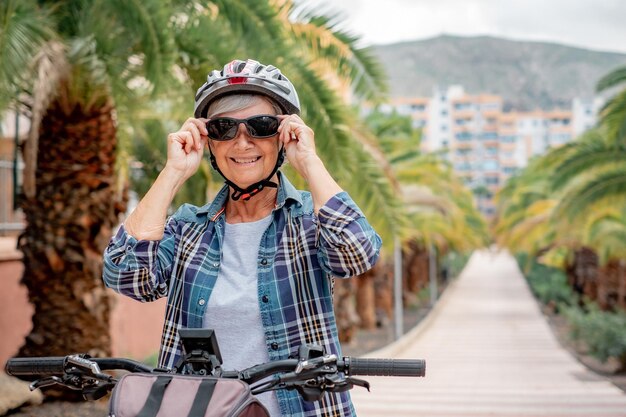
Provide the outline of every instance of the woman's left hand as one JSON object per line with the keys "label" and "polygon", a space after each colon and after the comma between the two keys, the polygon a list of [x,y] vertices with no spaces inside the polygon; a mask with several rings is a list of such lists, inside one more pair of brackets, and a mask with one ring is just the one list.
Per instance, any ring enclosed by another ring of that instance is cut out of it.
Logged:
{"label": "woman's left hand", "polygon": [[280,142],[284,144],[285,153],[288,161],[304,179],[308,180],[309,168],[314,164],[318,164],[320,161],[316,153],[314,137],[314,131],[297,115],[294,114],[290,115],[280,115],[276,116],[282,121],[278,129]]}

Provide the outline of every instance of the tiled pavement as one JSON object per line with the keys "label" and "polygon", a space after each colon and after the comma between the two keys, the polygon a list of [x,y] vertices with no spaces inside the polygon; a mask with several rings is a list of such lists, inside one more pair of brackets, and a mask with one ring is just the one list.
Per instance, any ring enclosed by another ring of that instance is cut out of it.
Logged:
{"label": "tiled pavement", "polygon": [[368,356],[374,357],[426,358],[426,378],[403,378],[369,377],[372,393],[356,387],[352,392],[358,417],[395,416],[471,417],[488,416],[527,417],[554,416],[626,417],[626,394],[606,380],[589,371],[574,358],[557,342],[531,294],[513,258],[509,254],[484,251],[474,254],[461,276],[449,287],[428,317],[416,328],[397,342]]}

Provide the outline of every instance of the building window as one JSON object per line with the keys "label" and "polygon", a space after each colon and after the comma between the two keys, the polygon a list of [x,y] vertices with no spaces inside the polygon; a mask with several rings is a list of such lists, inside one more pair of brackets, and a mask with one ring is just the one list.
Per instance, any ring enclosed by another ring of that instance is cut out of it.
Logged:
{"label": "building window", "polygon": [[498,162],[494,160],[486,160],[483,164],[483,170],[488,171],[494,171],[498,170],[499,166]]}

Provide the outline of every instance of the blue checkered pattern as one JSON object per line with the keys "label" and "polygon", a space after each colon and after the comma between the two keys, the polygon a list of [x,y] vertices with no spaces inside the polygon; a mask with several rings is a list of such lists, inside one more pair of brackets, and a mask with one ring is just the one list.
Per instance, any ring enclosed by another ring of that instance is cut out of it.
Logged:
{"label": "blue checkered pattern", "polygon": [[[258,289],[261,317],[266,337],[266,347],[271,361],[296,355],[301,344],[316,344],[324,346],[327,352],[341,355],[332,302],[332,277],[345,278],[364,273],[373,266],[379,255],[381,240],[348,194],[343,192],[332,197],[315,217],[310,193],[297,190],[279,171],[280,185],[272,222],[262,237],[257,259]],[[180,357],[182,348],[178,335],[178,328],[201,328],[205,311],[218,275],[225,220],[223,208],[228,198],[228,189],[225,185],[211,204],[201,207],[184,205],[167,221],[164,236],[160,241],[139,241],[128,235],[122,226],[104,253],[104,280],[107,286],[120,293],[145,302],[168,296],[158,366],[172,368]],[[295,391],[278,391],[277,395],[283,416],[353,416],[354,412],[348,393],[326,394],[321,402],[305,403]]]}

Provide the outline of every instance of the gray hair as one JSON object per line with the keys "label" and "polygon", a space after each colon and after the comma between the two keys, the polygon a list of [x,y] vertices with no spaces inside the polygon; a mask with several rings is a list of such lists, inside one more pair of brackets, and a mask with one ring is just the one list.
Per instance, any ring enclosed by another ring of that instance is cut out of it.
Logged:
{"label": "gray hair", "polygon": [[280,106],[272,99],[266,96],[258,94],[231,94],[219,98],[210,103],[207,110],[207,118],[211,118],[224,113],[233,112],[245,109],[262,101],[269,103],[272,107],[276,115],[282,114],[283,112]]}

